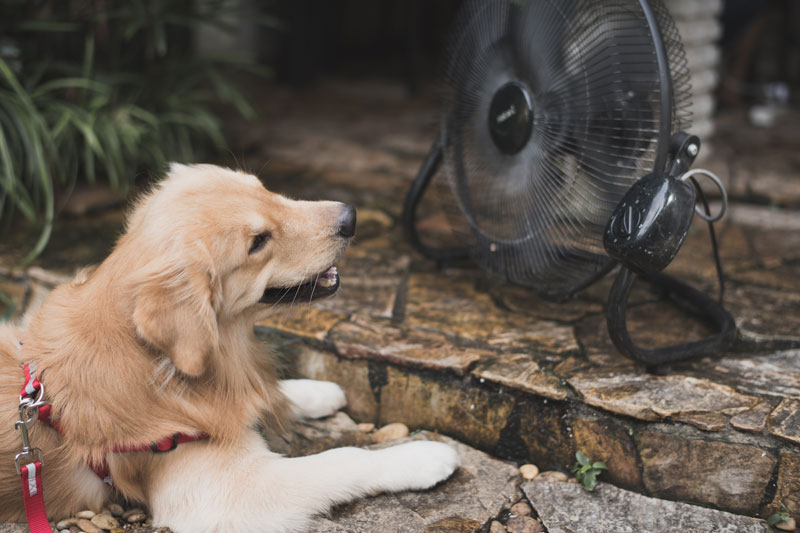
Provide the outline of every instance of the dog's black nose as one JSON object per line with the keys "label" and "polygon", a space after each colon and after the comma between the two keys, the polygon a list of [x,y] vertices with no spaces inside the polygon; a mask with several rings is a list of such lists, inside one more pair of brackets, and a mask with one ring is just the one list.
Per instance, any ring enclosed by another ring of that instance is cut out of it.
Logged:
{"label": "dog's black nose", "polygon": [[340,224],[338,232],[339,237],[351,238],[355,235],[356,219],[356,212],[355,208],[348,204],[343,204],[343,210],[339,220]]}

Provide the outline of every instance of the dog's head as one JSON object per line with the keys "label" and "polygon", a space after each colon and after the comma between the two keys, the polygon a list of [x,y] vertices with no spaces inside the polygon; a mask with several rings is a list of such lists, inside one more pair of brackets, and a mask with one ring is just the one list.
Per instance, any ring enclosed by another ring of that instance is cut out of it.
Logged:
{"label": "dog's head", "polygon": [[337,202],[295,201],[268,191],[255,176],[210,165],[172,165],[167,177],[137,204],[129,218],[127,230],[114,252],[133,267],[135,290],[133,320],[139,336],[170,356],[177,369],[185,374],[196,376],[205,372],[207,353],[219,344],[220,327],[224,324],[249,323],[276,304],[308,301],[333,294],[339,287],[338,273],[333,265],[347,247],[355,232],[355,211],[351,206]]}

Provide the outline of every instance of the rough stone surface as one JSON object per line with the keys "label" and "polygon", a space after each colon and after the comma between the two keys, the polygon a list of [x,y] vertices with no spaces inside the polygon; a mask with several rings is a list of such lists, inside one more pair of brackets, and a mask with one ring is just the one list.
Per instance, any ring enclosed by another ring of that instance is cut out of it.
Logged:
{"label": "rough stone surface", "polygon": [[529,354],[504,354],[500,356],[485,356],[483,362],[471,373],[480,379],[500,384],[514,389],[526,391],[544,397],[559,400],[563,400],[567,398],[570,389],[563,384],[561,379],[544,370]]}
{"label": "rough stone surface", "polygon": [[604,310],[601,301],[593,301],[585,295],[580,294],[563,302],[554,302],[542,299],[531,290],[521,287],[505,284],[491,289],[490,294],[495,298],[505,307],[512,311],[540,319],[549,320],[556,318],[560,321],[569,322],[574,322],[590,314],[599,314]]}
{"label": "rough stone surface", "polygon": [[603,461],[608,467],[608,471],[603,472],[602,476],[604,480],[612,482],[616,485],[633,490],[643,490],[641,469],[635,444],[631,436],[633,430],[622,423],[608,419],[589,417],[575,417],[571,422],[576,450],[581,450],[594,461]]}
{"label": "rough stone surface", "polygon": [[681,375],[658,376],[633,374],[601,376],[581,376],[567,380],[580,393],[586,403],[617,413],[644,420],[652,421],[667,417],[678,416],[689,417],[693,414],[708,413],[718,413],[732,415],[749,409],[759,402],[758,398],[738,393],[732,388],[709,381]]}
{"label": "rough stone surface", "polygon": [[355,316],[352,320],[339,323],[331,332],[331,339],[338,353],[347,358],[368,358],[386,361],[411,367],[450,371],[463,376],[472,365],[484,357],[494,355],[491,351],[455,345],[442,334],[400,326],[388,320],[367,319],[361,316]]}
{"label": "rough stone surface", "polygon": [[508,351],[530,351],[561,354],[578,352],[579,348],[572,328],[549,321],[539,321],[498,308],[487,293],[477,292],[472,280],[443,278],[440,274],[412,273],[409,278],[405,319],[408,324],[440,331],[446,334],[472,341],[497,349]]}
{"label": "rough stone surface", "polygon": [[764,430],[768,416],[772,411],[772,407],[767,401],[762,401],[750,410],[741,413],[734,416],[729,420],[732,427],[745,431],[752,432],[760,432]]}
{"label": "rough stone surface", "polygon": [[[336,264],[340,275],[340,291],[332,298],[320,301],[314,306],[341,314],[359,313],[367,315],[391,318],[396,304],[396,298],[402,282],[407,275],[410,263],[410,256],[370,251],[354,247]],[[359,234],[361,222],[361,210],[359,210]]]}
{"label": "rough stone surface", "polygon": [[517,516],[509,519],[506,525],[506,530],[510,533],[539,533],[543,531],[541,522],[528,516]]}
{"label": "rough stone surface", "polygon": [[[530,398],[523,402],[518,402],[503,433],[506,440],[498,447],[498,452],[516,455],[518,446],[524,453],[524,459],[537,465],[542,472],[549,470],[568,470],[574,463],[574,442],[568,424],[568,405],[564,402],[560,402],[543,398]],[[506,447],[515,446],[507,452]]]}
{"label": "rough stone surface", "polygon": [[800,271],[778,273],[771,270],[769,275],[762,269],[755,269],[739,277],[753,277],[752,281],[761,285],[768,281],[769,276],[776,276],[770,287],[735,284],[726,291],[725,304],[734,317],[740,333],[739,343],[747,347],[759,349],[763,347],[768,348],[772,345],[788,347],[800,345],[800,315],[797,311],[800,307],[800,292],[787,291],[785,285],[788,280],[800,279]]}
{"label": "rough stone surface", "polygon": [[767,422],[770,433],[792,442],[796,444],[800,444],[800,400],[790,399],[784,399],[770,415]]}
{"label": "rough stone surface", "polygon": [[386,383],[381,390],[380,423],[403,422],[412,429],[423,428],[440,431],[445,434],[469,439],[478,447],[485,450],[492,450],[497,446],[501,432],[511,411],[513,404],[510,398],[504,398],[493,395],[484,390],[406,373],[390,367],[387,370]]}
{"label": "rough stone surface", "polygon": [[[286,307],[276,307],[276,312],[268,318],[256,323],[256,326],[271,328],[299,336],[319,341],[325,340],[333,326],[347,317],[345,315],[310,306],[307,302],[296,302]],[[291,296],[287,295],[287,299],[291,302]]]}
{"label": "rough stone surface", "polygon": [[543,483],[532,482],[523,484],[522,488],[541,518],[549,533],[595,533],[600,532],[635,533],[767,533],[771,530],[764,521],[688,504],[652,498],[618,488],[606,483],[599,483],[594,493],[589,496],[580,485],[568,483]]}
{"label": "rough stone surface", "polygon": [[635,435],[642,464],[644,486],[651,495],[670,499],[701,503],[730,510],[738,513],[752,515],[756,513],[767,485],[777,462],[775,455],[754,446],[686,438],[652,431],[644,431]]}
{"label": "rough stone surface", "polygon": [[774,497],[762,511],[761,516],[768,517],[774,513],[783,512],[780,504],[784,504],[791,509],[797,510],[800,509],[800,452],[794,452],[785,450],[780,453],[780,464]]}
{"label": "rough stone surface", "polygon": [[800,350],[789,350],[765,354],[749,354],[743,357],[730,356],[714,360],[704,359],[692,365],[692,374],[720,382],[724,382],[743,392],[768,396],[800,399]]}

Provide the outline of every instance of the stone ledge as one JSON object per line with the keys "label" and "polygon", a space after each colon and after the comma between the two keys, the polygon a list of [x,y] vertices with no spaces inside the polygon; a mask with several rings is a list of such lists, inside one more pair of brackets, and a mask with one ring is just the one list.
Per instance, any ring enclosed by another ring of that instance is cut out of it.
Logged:
{"label": "stone ledge", "polygon": [[599,483],[594,493],[588,496],[578,484],[543,482],[523,483],[522,488],[550,533],[595,533],[602,532],[635,533],[768,533],[772,530],[764,521],[691,505],[647,497],[620,489],[605,483]]}
{"label": "stone ledge", "polygon": [[[335,380],[346,390],[349,400],[348,411],[359,421],[382,423],[401,421],[410,427],[441,431],[499,457],[538,464],[541,468],[568,471],[574,462],[574,452],[582,450],[611,467],[605,478],[620,486],[651,495],[687,501],[754,516],[765,511],[761,502],[772,502],[776,478],[786,487],[793,463],[777,459],[782,454],[800,454],[797,445],[749,425],[746,433],[727,423],[732,416],[763,418],[769,403],[726,386],[686,376],[642,377],[615,391],[634,398],[660,391],[651,403],[632,402],[638,413],[612,405],[620,399],[611,398],[612,409],[592,407],[583,399],[571,393],[555,395],[547,388],[539,392],[514,381],[515,373],[491,375],[491,358],[523,362],[531,358],[523,354],[496,354],[478,363],[469,376],[412,367],[378,359],[347,359],[326,350],[301,343],[290,345],[290,361],[294,361],[293,376]],[[720,427],[703,426],[716,415],[724,417]],[[520,374],[515,377],[525,380],[531,377]]]}

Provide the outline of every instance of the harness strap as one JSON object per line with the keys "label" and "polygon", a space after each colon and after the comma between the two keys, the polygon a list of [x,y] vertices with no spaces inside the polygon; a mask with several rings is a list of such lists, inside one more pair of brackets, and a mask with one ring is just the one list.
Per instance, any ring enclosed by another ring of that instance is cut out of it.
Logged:
{"label": "harness strap", "polygon": [[[31,533],[52,533],[45,509],[43,497],[41,451],[29,446],[26,423],[21,420],[17,425],[23,432],[23,453],[18,454],[17,458],[31,456],[32,452],[38,453],[39,460],[22,465],[18,464],[23,492],[26,517]],[[23,405],[30,406],[36,412],[27,422],[33,422],[38,419],[46,423],[63,435],[59,424],[51,418],[52,405],[43,403],[43,388],[36,375],[35,363],[26,363],[24,367],[25,381],[20,394],[20,412],[22,417]],[[134,447],[115,448],[110,453],[122,453],[147,451],[155,453],[162,453],[171,451],[181,444],[209,438],[206,433],[187,434],[177,433],[149,445]],[[107,462],[103,461],[100,465],[88,465],[103,482],[113,487]]]}

